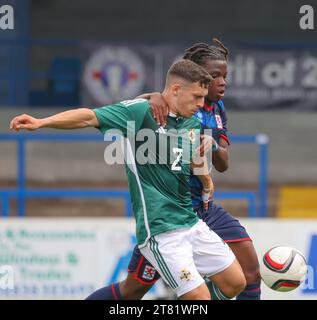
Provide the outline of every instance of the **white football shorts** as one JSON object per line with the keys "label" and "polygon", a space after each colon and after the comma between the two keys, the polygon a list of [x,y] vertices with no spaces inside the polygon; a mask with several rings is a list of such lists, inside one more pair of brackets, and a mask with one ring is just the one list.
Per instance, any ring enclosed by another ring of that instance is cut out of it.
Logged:
{"label": "white football shorts", "polygon": [[139,249],[144,256],[160,274],[162,278],[176,293],[178,297],[183,295],[200,286],[204,281],[203,276],[212,276],[224,270],[234,262],[235,256],[227,244],[200,219],[193,227],[174,230],[162,233],[156,236],[152,236],[144,247]]}

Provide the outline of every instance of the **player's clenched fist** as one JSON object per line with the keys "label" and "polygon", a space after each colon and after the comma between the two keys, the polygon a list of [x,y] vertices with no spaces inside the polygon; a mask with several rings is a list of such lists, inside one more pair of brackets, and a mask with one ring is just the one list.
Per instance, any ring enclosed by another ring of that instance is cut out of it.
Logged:
{"label": "player's clenched fist", "polygon": [[40,128],[40,119],[37,119],[26,114],[21,115],[17,116],[10,122],[10,129],[12,129],[18,131],[21,129],[30,130],[35,130],[39,128]]}

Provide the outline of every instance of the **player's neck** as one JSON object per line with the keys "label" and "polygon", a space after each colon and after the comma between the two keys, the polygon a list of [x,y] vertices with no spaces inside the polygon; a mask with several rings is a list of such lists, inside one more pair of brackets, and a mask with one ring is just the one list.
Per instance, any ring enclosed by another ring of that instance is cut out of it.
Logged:
{"label": "player's neck", "polygon": [[177,109],[173,102],[173,100],[170,95],[169,91],[165,89],[162,93],[162,96],[166,102],[168,104],[170,113],[174,114],[175,116],[179,116]]}

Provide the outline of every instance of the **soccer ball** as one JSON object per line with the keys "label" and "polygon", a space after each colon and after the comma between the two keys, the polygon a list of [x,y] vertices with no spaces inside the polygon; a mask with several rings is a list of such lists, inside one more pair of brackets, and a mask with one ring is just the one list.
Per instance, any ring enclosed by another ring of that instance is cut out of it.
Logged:
{"label": "soccer ball", "polygon": [[290,291],[295,289],[302,283],[305,278],[307,271],[307,265],[306,260],[303,254],[297,250],[293,248],[285,246],[278,246],[272,248],[265,253],[260,268],[261,275],[262,279],[267,286],[275,291],[284,292]]}

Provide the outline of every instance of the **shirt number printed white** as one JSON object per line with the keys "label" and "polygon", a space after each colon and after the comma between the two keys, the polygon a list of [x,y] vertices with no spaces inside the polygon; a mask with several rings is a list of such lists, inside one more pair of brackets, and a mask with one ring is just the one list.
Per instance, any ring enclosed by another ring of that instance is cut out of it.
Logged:
{"label": "shirt number printed white", "polygon": [[182,169],[180,165],[179,164],[181,158],[183,153],[183,149],[174,147],[173,150],[174,155],[176,158],[174,162],[172,163],[171,170],[176,171],[181,171]]}

